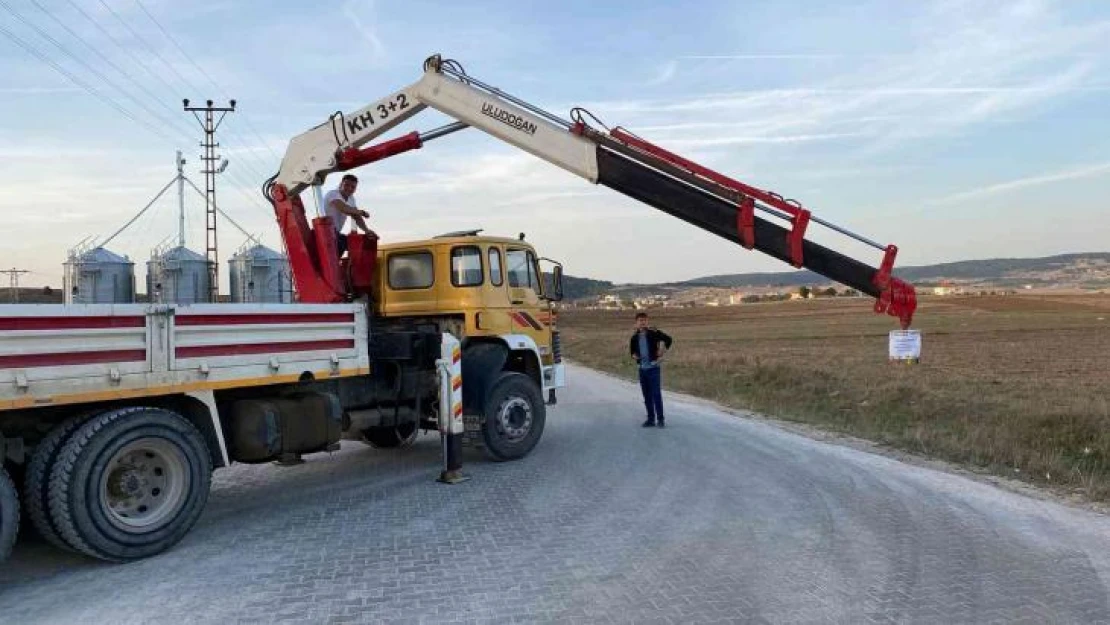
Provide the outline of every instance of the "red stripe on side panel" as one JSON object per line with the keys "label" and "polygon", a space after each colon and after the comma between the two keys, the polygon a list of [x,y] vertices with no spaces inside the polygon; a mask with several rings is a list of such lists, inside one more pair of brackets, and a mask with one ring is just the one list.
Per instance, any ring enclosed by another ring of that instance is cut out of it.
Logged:
{"label": "red stripe on side panel", "polygon": [[249,355],[253,354],[308,351],[312,351],[353,348],[355,344],[354,339],[307,341],[254,344],[241,344],[179,347],[175,349],[175,357],[180,358],[189,358],[219,356]]}
{"label": "red stripe on side panel", "polygon": [[240,325],[261,324],[333,323],[354,323],[354,313],[311,313],[279,314],[267,313],[265,314],[255,314],[179,315],[175,317],[175,325],[180,326]]}
{"label": "red stripe on side panel", "polygon": [[97,329],[145,327],[145,317],[141,316],[67,316],[63,317],[0,317],[0,330],[32,330]]}
{"label": "red stripe on side panel", "polygon": [[91,364],[115,362],[146,362],[146,350],[114,350],[90,352],[31,354],[0,356],[0,368],[40,367]]}

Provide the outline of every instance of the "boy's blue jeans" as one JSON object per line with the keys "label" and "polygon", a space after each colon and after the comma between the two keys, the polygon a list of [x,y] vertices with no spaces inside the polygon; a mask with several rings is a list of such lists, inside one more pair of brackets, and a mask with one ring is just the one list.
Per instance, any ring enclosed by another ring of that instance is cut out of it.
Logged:
{"label": "boy's blue jeans", "polygon": [[661,422],[664,418],[664,414],[661,391],[661,368],[657,366],[648,368],[640,368],[639,373],[639,380],[644,399],[648,421],[654,421],[657,419]]}

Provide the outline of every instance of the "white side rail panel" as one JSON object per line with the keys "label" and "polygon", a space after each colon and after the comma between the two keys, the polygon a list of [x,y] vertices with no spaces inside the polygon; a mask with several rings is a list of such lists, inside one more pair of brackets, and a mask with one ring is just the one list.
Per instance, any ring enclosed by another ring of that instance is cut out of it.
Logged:
{"label": "white side rail panel", "polygon": [[184,306],[134,304],[122,305],[97,304],[93,305],[0,305],[0,410],[294,382],[306,373],[318,379],[368,374],[369,370],[367,320],[362,304],[211,304]]}

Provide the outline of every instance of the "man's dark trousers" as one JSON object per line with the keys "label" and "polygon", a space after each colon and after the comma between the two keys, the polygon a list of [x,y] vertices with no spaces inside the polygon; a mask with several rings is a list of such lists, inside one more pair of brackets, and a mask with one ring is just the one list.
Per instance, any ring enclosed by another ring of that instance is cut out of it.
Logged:
{"label": "man's dark trousers", "polygon": [[639,379],[647,413],[647,421],[652,422],[656,421],[664,423],[664,414],[661,390],[661,369],[658,365],[650,368],[639,368]]}

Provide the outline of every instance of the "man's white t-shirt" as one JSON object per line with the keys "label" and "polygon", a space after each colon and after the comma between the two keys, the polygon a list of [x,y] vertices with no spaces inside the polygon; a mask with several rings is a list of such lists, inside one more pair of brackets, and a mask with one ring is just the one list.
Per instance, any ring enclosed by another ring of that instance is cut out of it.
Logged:
{"label": "man's white t-shirt", "polygon": [[325,215],[332,219],[334,227],[337,232],[342,232],[348,218],[348,215],[340,211],[331,205],[332,200],[337,199],[352,207],[358,208],[354,195],[350,196],[345,201],[339,189],[333,189],[325,194],[324,199]]}

